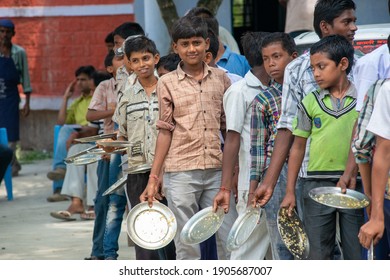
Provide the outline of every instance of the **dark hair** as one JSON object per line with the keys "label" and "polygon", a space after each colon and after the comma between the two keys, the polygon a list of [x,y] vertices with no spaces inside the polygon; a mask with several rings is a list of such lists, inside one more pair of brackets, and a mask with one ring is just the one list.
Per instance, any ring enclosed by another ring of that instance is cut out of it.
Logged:
{"label": "dark hair", "polygon": [[128,38],[129,36],[138,35],[145,35],[143,28],[137,23],[135,22],[126,22],[117,27],[113,32],[113,36],[116,35],[117,35],[124,39]]}
{"label": "dark hair", "polygon": [[187,16],[195,16],[203,18],[207,24],[209,29],[211,29],[218,37],[219,35],[219,25],[218,21],[210,10],[204,7],[194,7],[196,8],[192,8],[186,15]]}
{"label": "dark hair", "polygon": [[124,51],[128,59],[130,59],[131,53],[134,52],[147,52],[152,54],[155,55],[159,53],[155,44],[153,40],[150,39],[145,36],[139,36],[126,40],[124,43]]}
{"label": "dark hair", "polygon": [[262,42],[265,36],[266,36],[270,33],[267,32],[246,32],[241,38],[241,44],[243,48],[243,52],[251,68],[263,65],[263,61],[262,57],[261,48]]}
{"label": "dark hair", "polygon": [[169,53],[168,55],[164,56],[162,56],[156,66],[157,70],[160,67],[162,67],[167,70],[170,71],[176,70],[179,63],[181,59],[180,58],[178,54],[174,53]]}
{"label": "dark hair", "polygon": [[263,38],[261,46],[261,48],[264,48],[271,44],[276,43],[280,43],[283,49],[290,55],[297,51],[296,45],[294,40],[289,34],[282,32],[273,32],[275,33],[271,33]]}
{"label": "dark hair", "polygon": [[112,76],[111,74],[106,71],[95,71],[92,76],[95,87],[97,87],[102,81],[110,79]]}
{"label": "dark hair", "polygon": [[108,54],[106,56],[104,62],[104,64],[106,68],[113,65],[113,60],[115,56],[115,54],[114,50],[110,50]]}
{"label": "dark hair", "polygon": [[[390,51],[390,34],[387,39],[387,43],[389,51]],[[390,0],[389,0],[389,4],[390,2]]]}
{"label": "dark hair", "polygon": [[85,74],[90,78],[92,78],[93,73],[96,71],[94,67],[95,66],[89,65],[85,66],[82,66],[78,68],[75,72],[75,75],[76,77],[80,75],[81,74]]}
{"label": "dark hair", "polygon": [[316,33],[322,39],[322,34],[320,26],[321,21],[324,21],[332,26],[333,26],[333,22],[335,18],[339,17],[344,11],[352,9],[356,11],[356,4],[351,0],[318,0],[315,6],[314,15],[313,26]]}
{"label": "dark hair", "polygon": [[105,43],[114,43],[114,36],[113,32],[111,32],[108,34],[107,35],[105,39]]}
{"label": "dark hair", "polygon": [[338,65],[343,57],[347,58],[349,62],[348,68],[345,70],[348,75],[353,65],[354,59],[354,49],[352,45],[344,36],[338,35],[331,35],[323,38],[319,41],[312,45],[310,49],[310,55],[318,53],[325,53],[328,58],[333,61]]}
{"label": "dark hair", "polygon": [[180,39],[188,39],[194,37],[201,37],[207,40],[208,36],[208,28],[207,24],[204,19],[200,17],[185,16],[178,19],[173,25],[171,31],[172,40],[176,43]]}
{"label": "dark hair", "polygon": [[209,29],[208,36],[210,40],[209,49],[207,51],[211,53],[214,59],[217,57],[219,48],[219,40],[217,36],[215,34],[211,29]]}

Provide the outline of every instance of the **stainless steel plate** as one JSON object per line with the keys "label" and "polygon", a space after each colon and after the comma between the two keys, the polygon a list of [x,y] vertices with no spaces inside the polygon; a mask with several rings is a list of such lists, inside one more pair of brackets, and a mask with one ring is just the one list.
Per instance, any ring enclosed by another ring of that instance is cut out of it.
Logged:
{"label": "stainless steel plate", "polygon": [[158,202],[154,202],[152,208],[149,207],[147,202],[143,202],[132,208],[127,217],[127,232],[130,238],[139,246],[146,249],[155,250],[164,247],[170,243],[176,234],[177,226],[176,218],[170,209],[166,206]]}
{"label": "stainless steel plate", "polygon": [[112,139],[116,138],[116,133],[110,133],[108,134],[103,134],[86,137],[74,139],[76,140],[73,140],[81,143],[88,143],[95,142],[99,140],[112,138]]}
{"label": "stainless steel plate", "polygon": [[135,174],[144,173],[150,171],[152,166],[151,165],[150,163],[146,163],[141,165],[129,168],[123,171],[124,173],[129,174]]}
{"label": "stainless steel plate", "polygon": [[227,250],[232,251],[238,249],[241,245],[245,243],[257,225],[260,219],[262,210],[261,208],[255,208],[251,206],[248,206],[245,211],[245,212],[238,216],[231,229],[228,236],[227,241]]}
{"label": "stainless steel plate", "polygon": [[280,208],[278,212],[277,221],[277,225],[279,233],[284,243],[289,251],[298,259],[307,259],[309,255],[309,251],[310,247],[309,244],[309,240],[304,228],[303,224],[294,209],[292,217],[288,216],[288,208]]}
{"label": "stainless steel plate", "polygon": [[96,162],[101,159],[101,155],[97,154],[93,154],[87,153],[70,159],[66,159],[65,162],[66,164],[81,165],[85,165],[90,164]]}
{"label": "stainless steel plate", "polygon": [[223,208],[218,207],[217,212],[214,213],[211,206],[200,211],[193,216],[184,226],[180,236],[181,241],[185,244],[190,245],[197,244],[202,242],[206,240],[214,234],[219,228],[222,224],[224,219],[225,214]]}
{"label": "stainless steel plate", "polygon": [[100,140],[95,142],[97,143],[97,144],[104,147],[110,147],[121,148],[128,147],[132,146],[132,143],[128,141],[121,141],[117,140],[109,141]]}
{"label": "stainless steel plate", "polygon": [[309,196],[315,201],[324,205],[336,208],[345,209],[356,209],[363,208],[367,207],[370,203],[369,199],[365,194],[349,189],[348,188],[345,194],[341,193],[341,188],[337,187],[320,187],[313,189],[309,192]]}
{"label": "stainless steel plate", "polygon": [[116,182],[105,191],[102,195],[103,196],[109,195],[110,194],[116,191],[125,185],[125,184],[127,180],[127,175],[125,175]]}

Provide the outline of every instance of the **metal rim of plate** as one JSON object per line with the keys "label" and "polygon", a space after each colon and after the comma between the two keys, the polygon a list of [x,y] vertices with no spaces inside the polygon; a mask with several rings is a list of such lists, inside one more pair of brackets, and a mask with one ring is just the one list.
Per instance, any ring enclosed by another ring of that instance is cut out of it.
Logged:
{"label": "metal rim of plate", "polygon": [[118,190],[119,189],[124,186],[127,181],[127,175],[124,176],[118,180],[105,191],[102,195],[103,196],[109,195],[110,194]]}
{"label": "metal rim of plate", "polygon": [[127,148],[121,148],[117,149],[114,151],[109,153],[109,152],[104,151],[104,149],[100,148],[96,148],[94,149],[93,149],[89,151],[88,152],[88,153],[93,154],[97,154],[101,155],[108,154],[106,155],[110,154],[119,153],[123,152],[127,150]]}
{"label": "metal rim of plate", "polygon": [[155,250],[167,246],[173,239],[177,230],[177,222],[175,216],[169,208],[163,204],[158,202],[153,203],[151,209],[146,201],[133,207],[127,216],[126,220],[126,224],[128,236],[132,239],[134,243],[143,248],[151,250]]}
{"label": "metal rim of plate", "polygon": [[191,245],[198,244],[206,240],[212,236],[219,229],[223,222],[225,213],[222,207],[218,207],[217,211],[214,214],[212,205],[209,207],[205,208],[195,214],[184,226],[180,235],[180,239],[184,244]]}
{"label": "metal rim of plate", "polygon": [[112,138],[116,137],[118,135],[115,133],[111,133],[107,134],[103,134],[91,136],[80,138],[75,139],[73,140],[82,143],[88,143],[95,142],[99,140],[105,139]]}
{"label": "metal rim of plate", "polygon": [[232,251],[237,250],[241,245],[245,243],[254,230],[258,223],[260,219],[261,215],[261,211],[265,211],[260,208],[256,208],[248,205],[244,213],[240,214],[234,223],[228,235],[226,246],[227,250]]}
{"label": "metal rim of plate", "polygon": [[[319,187],[313,189],[309,191],[309,197],[315,201],[319,203],[330,207],[342,209],[360,209],[369,206],[370,202],[368,197],[364,194],[354,190],[347,189],[345,194],[341,194],[341,188],[337,187]],[[343,197],[341,196],[347,197],[356,201],[356,204],[352,206],[348,206],[334,203],[330,203],[329,201],[322,201],[320,198],[321,195],[334,195],[334,197]]]}
{"label": "metal rim of plate", "polygon": [[86,165],[94,163],[100,160],[101,159],[101,155],[87,153],[71,159],[65,160],[66,165],[67,164],[78,165]]}
{"label": "metal rim of plate", "polygon": [[126,141],[121,141],[116,140],[112,141],[96,141],[97,144],[104,147],[109,147],[122,148],[127,147],[127,148],[134,144],[130,143],[132,142]]}
{"label": "metal rim of plate", "polygon": [[[282,240],[287,248],[295,258],[300,259],[307,259],[309,255],[310,250],[309,239],[307,234],[304,228],[303,224],[295,210],[293,210],[292,217],[288,217],[288,212],[287,208],[280,208],[277,215],[277,227]],[[295,240],[290,243],[286,231],[287,227],[292,230],[294,234],[298,237],[299,240]],[[303,248],[300,249],[301,253],[295,251],[292,245],[300,244],[298,243],[303,243]],[[285,219],[291,220],[291,224],[286,224],[281,221],[282,215],[286,215]]]}
{"label": "metal rim of plate", "polygon": [[150,163],[146,163],[141,165],[129,168],[123,171],[124,173],[129,174],[135,174],[144,173],[150,171],[152,166],[151,165]]}

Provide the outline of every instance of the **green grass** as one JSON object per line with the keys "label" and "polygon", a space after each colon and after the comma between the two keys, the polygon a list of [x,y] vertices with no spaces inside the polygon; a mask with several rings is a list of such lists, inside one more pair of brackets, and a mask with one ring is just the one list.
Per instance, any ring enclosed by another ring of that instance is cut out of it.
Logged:
{"label": "green grass", "polygon": [[51,152],[35,150],[17,150],[17,155],[18,159],[21,164],[26,163],[32,163],[35,161],[48,159],[52,158],[52,154]]}

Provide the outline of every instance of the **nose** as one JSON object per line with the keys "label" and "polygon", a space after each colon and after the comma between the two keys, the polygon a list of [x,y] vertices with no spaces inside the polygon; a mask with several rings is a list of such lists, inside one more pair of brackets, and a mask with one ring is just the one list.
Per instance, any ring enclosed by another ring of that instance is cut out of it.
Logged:
{"label": "nose", "polygon": [[351,22],[350,27],[351,30],[353,31],[357,31],[358,29],[357,24],[356,26],[356,22]]}

